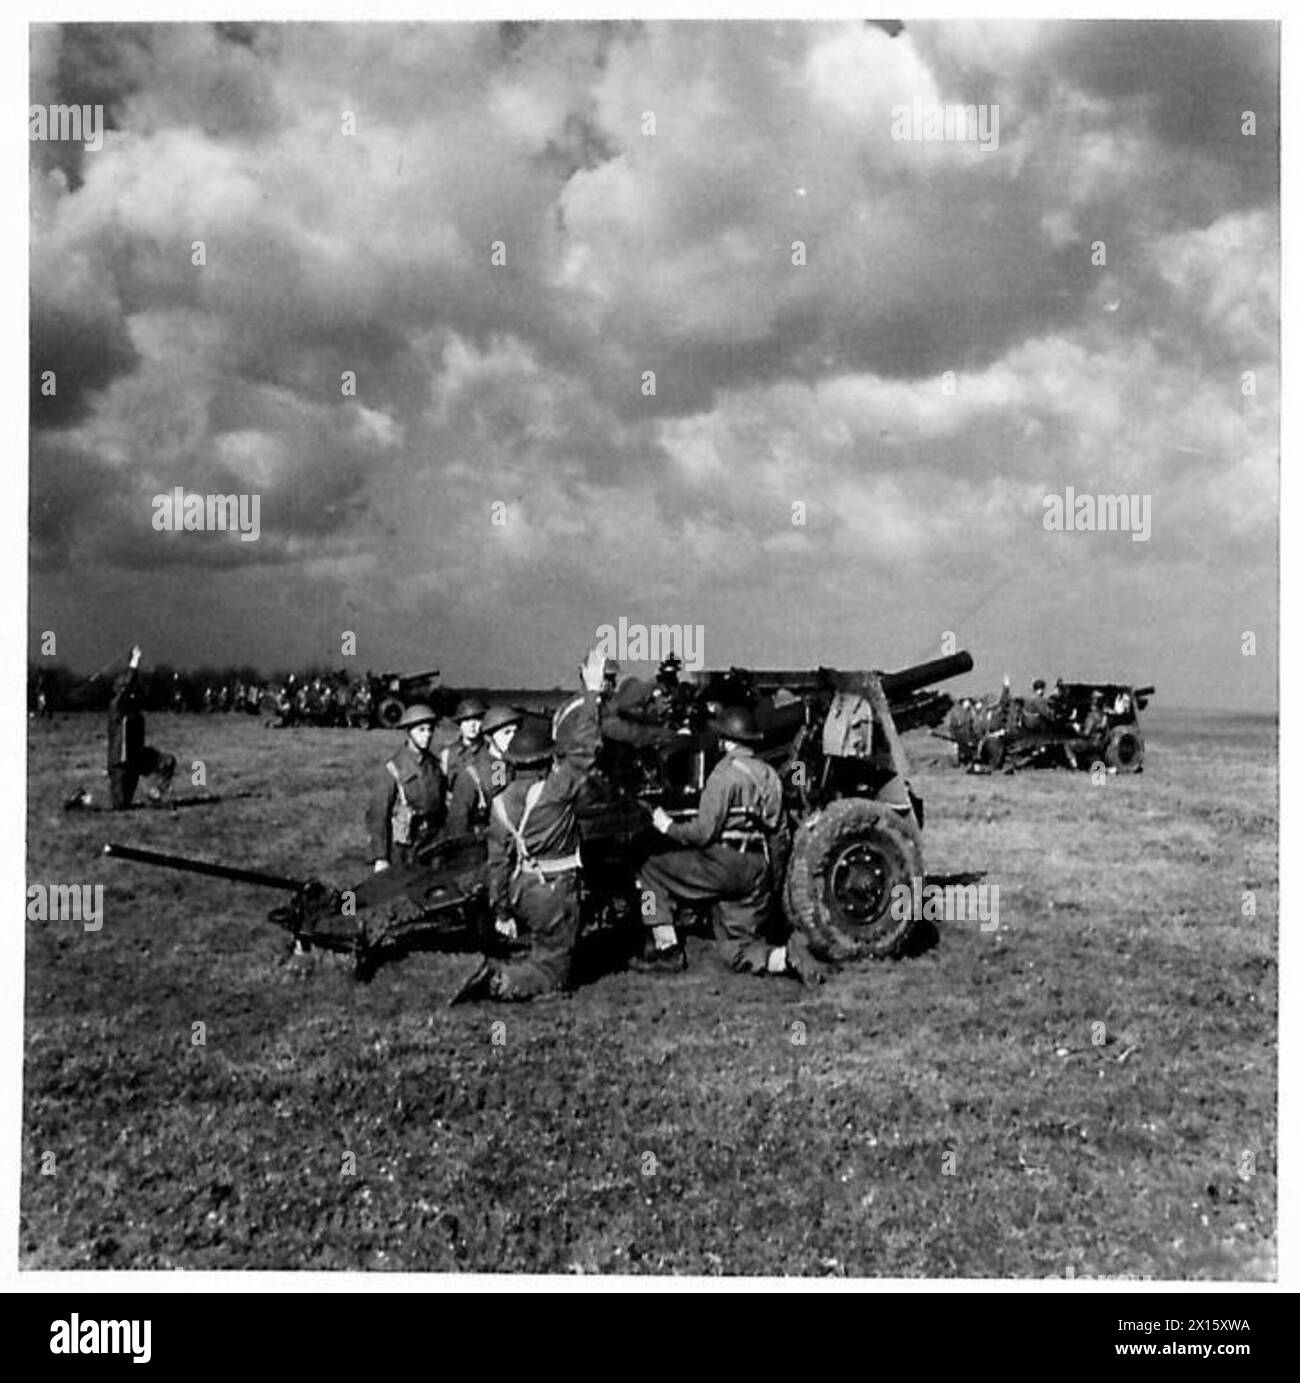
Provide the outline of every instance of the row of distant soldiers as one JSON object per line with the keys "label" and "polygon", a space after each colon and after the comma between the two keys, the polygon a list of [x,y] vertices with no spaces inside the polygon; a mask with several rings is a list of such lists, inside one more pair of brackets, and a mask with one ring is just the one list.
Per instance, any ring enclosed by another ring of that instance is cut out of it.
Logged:
{"label": "row of distant soldiers", "polygon": [[[371,723],[375,701],[370,674],[352,680],[344,673],[311,676],[292,673],[282,682],[263,682],[253,678],[230,676],[215,680],[174,672],[168,676],[157,672],[137,677],[137,695],[143,708],[183,713],[262,715],[279,726],[306,724],[326,726],[366,726]],[[79,705],[92,683],[78,684],[52,678],[42,668],[29,679],[29,715],[36,719],[50,719],[57,711]]]}
{"label": "row of distant soldiers", "polygon": [[[430,752],[437,715],[426,705],[411,706],[401,722],[407,738],[377,773],[365,817],[375,871],[412,867],[434,841],[486,829],[490,904],[498,938],[513,949],[509,960],[479,958],[452,1000],[524,1001],[561,992],[569,983],[579,927],[582,867],[577,807],[604,737],[617,719],[609,700],[604,656],[593,650],[580,668],[583,692],[558,710],[550,723],[512,707],[465,699],[454,712],[458,738],[437,755]],[[705,785],[694,821],[676,822],[660,807],[651,816],[663,848],[649,852],[637,871],[647,929],[643,953],[631,961],[632,968],[651,973],[686,969],[686,954],[674,920],[680,903],[714,904],[715,932],[723,958],[737,971],[788,976],[815,983],[822,973],[799,936],[775,946],[762,935],[775,903],[773,860],[787,826],[780,778],[752,749],[760,737],[751,712],[740,707],[720,711],[714,726],[724,753]]]}

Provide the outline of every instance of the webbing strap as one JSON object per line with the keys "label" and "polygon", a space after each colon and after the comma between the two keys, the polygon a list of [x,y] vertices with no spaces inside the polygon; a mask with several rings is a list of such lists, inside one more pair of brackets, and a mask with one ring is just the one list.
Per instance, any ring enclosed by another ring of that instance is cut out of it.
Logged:
{"label": "webbing strap", "polygon": [[524,833],[532,811],[540,797],[546,782],[546,778],[540,778],[530,785],[525,795],[524,805],[518,825],[510,821],[504,803],[504,794],[500,794],[493,799],[492,809],[515,840],[517,861],[514,873],[518,875],[525,867],[531,867],[531,862],[525,841]]}
{"label": "webbing strap", "polygon": [[394,762],[390,759],[385,766],[396,785],[403,807],[409,809],[409,804],[400,774]]}

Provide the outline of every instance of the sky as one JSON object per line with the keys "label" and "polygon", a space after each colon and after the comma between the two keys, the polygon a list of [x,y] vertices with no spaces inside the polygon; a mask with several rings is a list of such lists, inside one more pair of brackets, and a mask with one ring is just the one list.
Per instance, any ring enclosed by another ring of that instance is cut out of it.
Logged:
{"label": "sky", "polygon": [[[1279,354],[1278,33],[1273,23],[909,22],[897,34],[870,23],[217,24],[33,26],[30,103],[103,105],[103,146],[31,141],[30,658],[53,630],[59,661],[89,672],[139,639],[149,663],[441,668],[448,683],[568,684],[602,624],[698,626],[706,665],[897,667],[961,646],[977,663],[955,691],[1044,676],[1156,684],[1161,704],[1276,710]],[[186,493],[259,496],[259,535],[157,531],[155,496]],[[1046,530],[1045,500],[1068,493],[1147,496],[1148,534]],[[952,104],[997,110],[994,141],[899,138],[899,112]]]}

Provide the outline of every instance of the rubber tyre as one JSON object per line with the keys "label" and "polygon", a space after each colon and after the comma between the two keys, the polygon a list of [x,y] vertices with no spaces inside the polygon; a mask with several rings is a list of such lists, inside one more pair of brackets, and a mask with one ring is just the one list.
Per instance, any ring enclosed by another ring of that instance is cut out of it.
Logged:
{"label": "rubber tyre", "polygon": [[1135,725],[1124,725],[1114,727],[1107,742],[1104,756],[1107,767],[1113,768],[1119,773],[1133,773],[1141,770],[1144,754],[1144,742],[1140,732]]}
{"label": "rubber tyre", "polygon": [[405,713],[405,707],[401,701],[394,697],[387,697],[380,701],[376,711],[376,718],[379,724],[386,728],[395,728]]}
{"label": "rubber tyre", "polygon": [[920,919],[910,915],[900,921],[889,914],[893,888],[901,886],[911,890],[913,879],[923,875],[919,832],[886,804],[862,799],[840,799],[807,819],[796,832],[786,873],[785,900],[789,922],[803,932],[818,959],[834,962],[864,957],[887,958],[900,954]]}

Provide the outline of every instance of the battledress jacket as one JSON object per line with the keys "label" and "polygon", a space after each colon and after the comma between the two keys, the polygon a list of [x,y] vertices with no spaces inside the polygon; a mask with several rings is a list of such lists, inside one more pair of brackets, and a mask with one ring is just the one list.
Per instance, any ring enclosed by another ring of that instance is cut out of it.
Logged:
{"label": "battledress jacket", "polygon": [[[528,818],[523,836],[527,854],[531,860],[560,860],[576,854],[580,841],[576,808],[580,792],[594,762],[601,743],[599,695],[591,691],[565,708],[561,735],[558,739],[555,759]],[[516,828],[523,812],[528,791],[538,781],[535,774],[524,774],[506,787],[494,802],[488,830],[489,897],[495,913],[506,912],[518,854],[515,836],[498,818],[498,802]]]}

